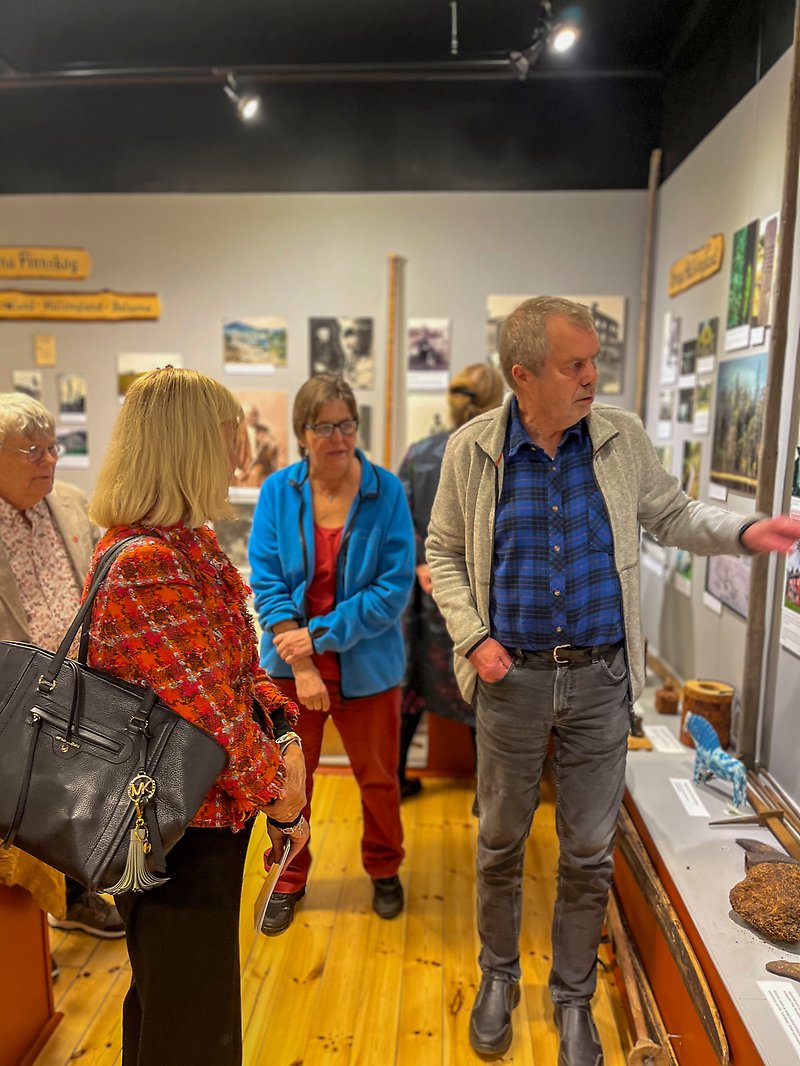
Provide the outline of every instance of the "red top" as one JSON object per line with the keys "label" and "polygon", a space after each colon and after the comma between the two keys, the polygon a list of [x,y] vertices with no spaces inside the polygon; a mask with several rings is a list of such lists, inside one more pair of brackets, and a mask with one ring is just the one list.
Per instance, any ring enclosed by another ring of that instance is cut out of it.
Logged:
{"label": "red top", "polygon": [[[336,591],[337,561],[343,528],[325,528],[315,523],[314,536],[315,572],[306,594],[306,610],[309,619],[329,613],[334,608]],[[313,655],[313,661],[323,679],[338,682],[341,674],[337,652],[328,651]]]}
{"label": "red top", "polygon": [[123,548],[98,591],[92,614],[89,664],[130,682],[148,685],[172,709],[214,737],[227,750],[228,762],[191,823],[201,827],[241,827],[250,815],[263,808],[281,793],[284,766],[275,742],[260,729],[253,716],[253,701],[260,705],[270,731],[272,711],[280,711],[290,724],[297,720],[297,707],[276,688],[259,664],[254,626],[246,604],[249,591],[208,528],[135,526],[109,529],[96,548],[85,585],[88,589],[98,559],[108,547],[132,532],[142,534],[143,539]]}

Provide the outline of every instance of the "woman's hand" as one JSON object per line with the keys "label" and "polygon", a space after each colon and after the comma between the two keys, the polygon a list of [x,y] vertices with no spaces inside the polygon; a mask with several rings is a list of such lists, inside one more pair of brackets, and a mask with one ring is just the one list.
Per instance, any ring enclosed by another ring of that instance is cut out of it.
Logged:
{"label": "woman's hand", "polygon": [[298,700],[305,708],[327,712],[330,708],[330,698],[324,681],[316,668],[310,663],[301,669],[297,667],[293,667]]}
{"label": "woman's hand", "polygon": [[272,847],[264,853],[264,865],[267,870],[275,863],[280,863],[285,843],[288,839],[291,845],[287,863],[292,861],[294,855],[307,845],[310,833],[309,824],[304,818],[301,825],[290,833],[286,833],[267,822],[267,827]]}
{"label": "woman's hand", "polygon": [[428,595],[432,595],[432,581],[430,573],[430,569],[427,563],[422,563],[416,567],[416,573],[417,579],[423,592]]}
{"label": "woman's hand", "polygon": [[292,822],[306,805],[306,772],[304,756],[299,744],[293,743],[287,747],[283,757],[285,766],[285,780],[281,796],[268,806],[266,813],[271,817],[282,822]]}
{"label": "woman's hand", "polygon": [[273,636],[273,642],[275,649],[282,660],[290,665],[302,659],[309,658],[314,652],[312,641],[307,627],[291,629]]}

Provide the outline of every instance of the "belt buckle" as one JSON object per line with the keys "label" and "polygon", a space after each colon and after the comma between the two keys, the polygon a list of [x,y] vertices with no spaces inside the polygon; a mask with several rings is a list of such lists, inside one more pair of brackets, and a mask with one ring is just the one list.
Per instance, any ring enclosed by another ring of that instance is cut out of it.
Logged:
{"label": "belt buckle", "polygon": [[558,664],[566,664],[570,661],[567,657],[563,659],[558,657],[558,652],[563,649],[567,649],[572,646],[568,644],[563,644],[555,647],[552,652],[552,656],[554,661]]}

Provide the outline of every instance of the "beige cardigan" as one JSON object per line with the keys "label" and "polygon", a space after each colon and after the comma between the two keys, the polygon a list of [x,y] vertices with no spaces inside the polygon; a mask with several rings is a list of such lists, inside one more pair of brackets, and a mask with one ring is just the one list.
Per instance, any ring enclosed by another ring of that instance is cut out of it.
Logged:
{"label": "beige cardigan", "polygon": [[[746,523],[742,516],[687,498],[677,479],[665,471],[638,416],[608,405],[595,404],[586,419],[594,451],[594,473],[607,507],[613,536],[615,565],[620,582],[632,698],[638,698],[644,685],[644,643],[641,630],[639,556],[640,527],[653,534],[663,545],[678,546],[700,555],[743,553],[738,534]],[[454,433],[448,442],[426,542],[426,554],[433,582],[433,596],[444,617],[454,645],[456,676],[464,699],[472,701],[477,674],[465,655],[490,632],[489,612],[495,513],[503,482],[503,451],[511,401],[510,396],[501,408],[476,417]]]}

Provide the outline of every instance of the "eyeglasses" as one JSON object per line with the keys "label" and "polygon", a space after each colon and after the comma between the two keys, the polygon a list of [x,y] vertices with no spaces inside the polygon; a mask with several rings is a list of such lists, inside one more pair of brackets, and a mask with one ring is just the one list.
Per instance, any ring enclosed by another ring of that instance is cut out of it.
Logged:
{"label": "eyeglasses", "polygon": [[3,445],[7,450],[16,452],[24,456],[29,463],[33,465],[40,463],[44,458],[47,455],[57,458],[64,454],[65,448],[61,443],[54,443],[49,445],[34,445],[27,449],[23,449],[13,448]]}
{"label": "eyeglasses", "polygon": [[351,418],[336,423],[330,422],[323,422],[314,424],[310,423],[305,423],[305,428],[312,430],[316,437],[329,438],[333,435],[334,430],[338,429],[343,436],[348,437],[356,433],[359,423],[358,419]]}

